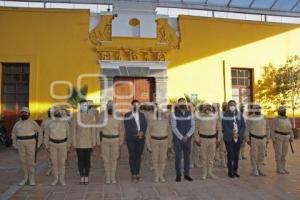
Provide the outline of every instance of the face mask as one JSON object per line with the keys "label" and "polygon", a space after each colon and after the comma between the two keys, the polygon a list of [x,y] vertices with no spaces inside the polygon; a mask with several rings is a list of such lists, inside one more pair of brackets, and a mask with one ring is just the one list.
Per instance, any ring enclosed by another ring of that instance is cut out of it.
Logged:
{"label": "face mask", "polygon": [[280,114],[279,115],[283,117],[286,117],[286,111],[282,111],[278,113]]}
{"label": "face mask", "polygon": [[29,117],[30,116],[26,114],[22,114],[24,115],[21,115],[21,119],[24,121],[28,119]]}
{"label": "face mask", "polygon": [[112,108],[108,108],[107,111],[108,114],[111,115],[113,114],[113,109]]}
{"label": "face mask", "polygon": [[80,106],[80,111],[85,112],[88,110],[88,105],[85,104]]}
{"label": "face mask", "polygon": [[259,111],[255,112],[255,115],[261,115],[261,113],[262,112]]}
{"label": "face mask", "polygon": [[54,117],[57,118],[61,118],[61,114],[59,113],[54,113]]}
{"label": "face mask", "polygon": [[236,107],[234,106],[229,106],[229,110],[232,112],[234,112],[236,109]]}
{"label": "face mask", "polygon": [[138,106],[137,105],[133,105],[133,112],[137,112],[138,110]]}
{"label": "face mask", "polygon": [[186,110],[187,108],[187,106],[185,105],[179,105],[179,108],[182,110]]}

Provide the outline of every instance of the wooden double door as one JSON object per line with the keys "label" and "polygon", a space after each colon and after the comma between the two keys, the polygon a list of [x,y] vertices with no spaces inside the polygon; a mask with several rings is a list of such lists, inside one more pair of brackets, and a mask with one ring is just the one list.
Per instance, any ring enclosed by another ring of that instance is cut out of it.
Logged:
{"label": "wooden double door", "polygon": [[116,109],[123,113],[128,111],[130,110],[131,102],[134,98],[138,100],[142,103],[149,102],[151,102],[155,100],[155,80],[154,78],[144,77],[115,77],[114,80],[114,86],[113,90],[114,98],[113,97],[115,104],[116,102]]}

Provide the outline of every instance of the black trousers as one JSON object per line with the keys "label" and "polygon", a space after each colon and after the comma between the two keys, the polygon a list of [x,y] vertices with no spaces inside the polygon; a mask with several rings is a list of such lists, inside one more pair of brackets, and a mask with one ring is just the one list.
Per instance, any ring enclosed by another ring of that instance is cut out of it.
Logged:
{"label": "black trousers", "polygon": [[135,139],[129,139],[131,140],[127,140],[127,144],[129,155],[129,163],[132,176],[133,175],[139,175],[140,173],[141,162],[141,158],[143,151],[145,143],[145,139],[139,139],[133,140]]}
{"label": "black trousers", "polygon": [[242,141],[239,139],[236,143],[233,139],[230,141],[225,141],[225,144],[227,152],[227,160],[228,174],[230,174],[237,173],[237,172],[239,165],[239,155]]}
{"label": "black trousers", "polygon": [[80,177],[88,177],[89,175],[91,163],[91,156],[92,148],[78,148],[76,149],[78,161],[78,170],[79,168]]}

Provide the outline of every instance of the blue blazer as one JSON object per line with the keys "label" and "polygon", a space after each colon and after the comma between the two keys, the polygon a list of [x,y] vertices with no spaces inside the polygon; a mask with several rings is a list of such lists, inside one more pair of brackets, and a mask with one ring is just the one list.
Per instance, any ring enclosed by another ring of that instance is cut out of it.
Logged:
{"label": "blue blazer", "polygon": [[[222,121],[223,133],[224,140],[229,142],[232,141],[233,135],[233,133],[234,113],[228,111],[224,113]],[[238,132],[240,136],[240,139],[244,137],[245,129],[245,122],[242,113],[238,112],[235,112],[236,121],[238,128]]]}
{"label": "blue blazer", "polygon": [[[138,130],[136,122],[132,114],[132,112],[129,112],[125,114],[124,124],[125,128],[126,139],[129,140],[136,140],[137,138]],[[144,114],[140,112],[139,113],[140,131],[142,131],[145,135],[147,128],[147,122]]]}

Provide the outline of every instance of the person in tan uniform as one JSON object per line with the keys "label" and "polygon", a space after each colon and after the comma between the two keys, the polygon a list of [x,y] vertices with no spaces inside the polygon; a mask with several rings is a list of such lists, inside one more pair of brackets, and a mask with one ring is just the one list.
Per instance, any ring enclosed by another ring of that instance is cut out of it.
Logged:
{"label": "person in tan uniform", "polygon": [[[145,115],[146,121],[147,121],[149,125],[153,119],[154,121],[154,107],[155,105],[151,103],[152,104],[145,104],[140,106],[140,108],[141,112]],[[142,155],[144,164],[148,166],[151,172],[153,169],[153,165],[152,167],[153,162],[152,161],[152,157],[151,153],[148,148],[144,148],[144,151]]]}
{"label": "person in tan uniform", "polygon": [[[198,131],[195,129],[193,136],[191,150],[191,168],[201,168],[201,158],[200,160],[201,154],[201,150],[200,146],[196,141],[195,137],[197,137],[196,134],[198,134]],[[202,104],[200,105],[199,106],[199,113],[203,112],[203,104]],[[196,111],[197,110],[194,110],[194,114]]]}
{"label": "person in tan uniform", "polygon": [[149,125],[146,136],[146,143],[147,149],[151,152],[154,171],[155,173],[155,182],[166,182],[164,175],[166,165],[168,148],[169,150],[172,146],[172,132],[170,126],[168,115],[160,110],[156,107],[155,112],[155,116],[153,120],[149,123]]}
{"label": "person in tan uniform", "polygon": [[[239,159],[242,160],[247,160],[247,157],[245,155],[246,142],[245,138],[241,138],[242,140],[242,142],[240,152]],[[242,114],[249,114],[247,113],[246,113],[245,108],[245,107],[242,103],[240,106],[240,111]]]}
{"label": "person in tan uniform", "polygon": [[[50,109],[49,107],[47,115],[48,114],[47,118],[44,119],[41,124],[41,130],[43,134],[44,138],[45,136],[45,134],[46,128],[52,120],[53,120],[51,115],[52,111],[51,107]],[[48,169],[46,173],[46,176],[48,176],[52,174],[53,170],[52,166],[51,161],[50,155],[48,151],[45,151],[49,154],[47,155],[48,161],[47,159],[48,165]],[[45,147],[46,149],[46,145],[44,142]],[[45,138],[42,140],[45,141]]]}
{"label": "person in tan uniform", "polygon": [[261,107],[258,105],[254,105],[252,109],[254,112],[246,119],[246,123],[245,140],[250,147],[250,158],[252,166],[252,175],[255,176],[266,176],[262,169],[265,157],[266,150],[266,146],[268,142],[270,136],[269,129],[267,121],[261,112]]}
{"label": "person in tan uniform", "polygon": [[63,120],[62,117],[62,111],[58,109],[60,108],[55,108],[54,111],[54,118],[49,124],[46,128],[44,140],[44,145],[45,143],[46,148],[50,153],[51,162],[52,162],[54,179],[51,185],[54,186],[58,183],[58,180],[62,186],[66,185],[65,180],[65,165],[67,157],[67,152],[70,147],[71,143],[70,136],[70,127],[67,121]]}
{"label": "person in tan uniform", "polygon": [[214,157],[215,159],[216,148],[217,144],[219,144],[222,137],[221,136],[221,129],[218,122],[218,117],[216,117],[216,115],[212,113],[212,106],[208,104],[207,104],[203,106],[203,112],[200,112],[196,119],[196,127],[197,133],[195,137],[196,142],[199,146],[200,144],[201,152],[201,160],[203,172],[202,179],[206,179],[208,177],[207,176],[213,179],[217,179],[218,177],[214,174],[213,173]]}
{"label": "person in tan uniform", "polygon": [[113,101],[108,101],[106,110],[102,111],[99,116],[97,120],[97,124],[102,127],[97,128],[97,144],[101,146],[102,157],[104,162],[105,176],[106,180],[106,185],[111,183],[116,184],[116,176],[117,162],[119,155],[121,145],[124,143],[124,132],[122,129],[122,121],[115,116],[119,114],[114,110]]}
{"label": "person in tan uniform", "polygon": [[78,167],[81,179],[80,180],[80,184],[89,184],[89,175],[91,163],[91,155],[92,149],[96,147],[95,121],[94,117],[88,113],[88,105],[86,100],[82,100],[80,103],[80,109],[78,113],[74,113],[72,120],[72,146],[76,149],[78,161]]}
{"label": "person in tan uniform", "polygon": [[275,151],[275,156],[277,169],[277,173],[283,174],[287,174],[290,172],[287,170],[286,163],[286,157],[288,153],[289,146],[289,142],[293,142],[294,138],[294,136],[291,123],[286,114],[286,109],[284,106],[280,106],[278,110],[278,115],[277,117],[273,119],[271,136],[272,138]]}
{"label": "person in tan uniform", "polygon": [[[29,118],[30,114],[29,108],[23,106],[20,113],[21,114],[20,119],[14,126],[11,134],[13,143],[13,147],[18,150],[18,152],[22,166],[24,174],[24,179],[19,182],[19,186],[22,186],[26,184],[28,180],[31,186],[35,185],[35,164],[36,144],[39,149],[42,143],[42,134],[41,129],[37,123],[33,120]],[[38,136],[38,144],[36,139]]]}
{"label": "person in tan uniform", "polygon": [[[220,111],[220,107],[219,103],[213,103],[212,108],[213,108],[213,112],[216,116],[218,119],[218,126],[221,130],[221,137],[219,145],[217,145],[216,149],[216,153],[215,160],[219,167],[226,168],[226,150],[225,143],[223,139],[222,121],[222,115]],[[222,105],[222,112],[226,111],[227,107],[227,102],[224,102]]]}

